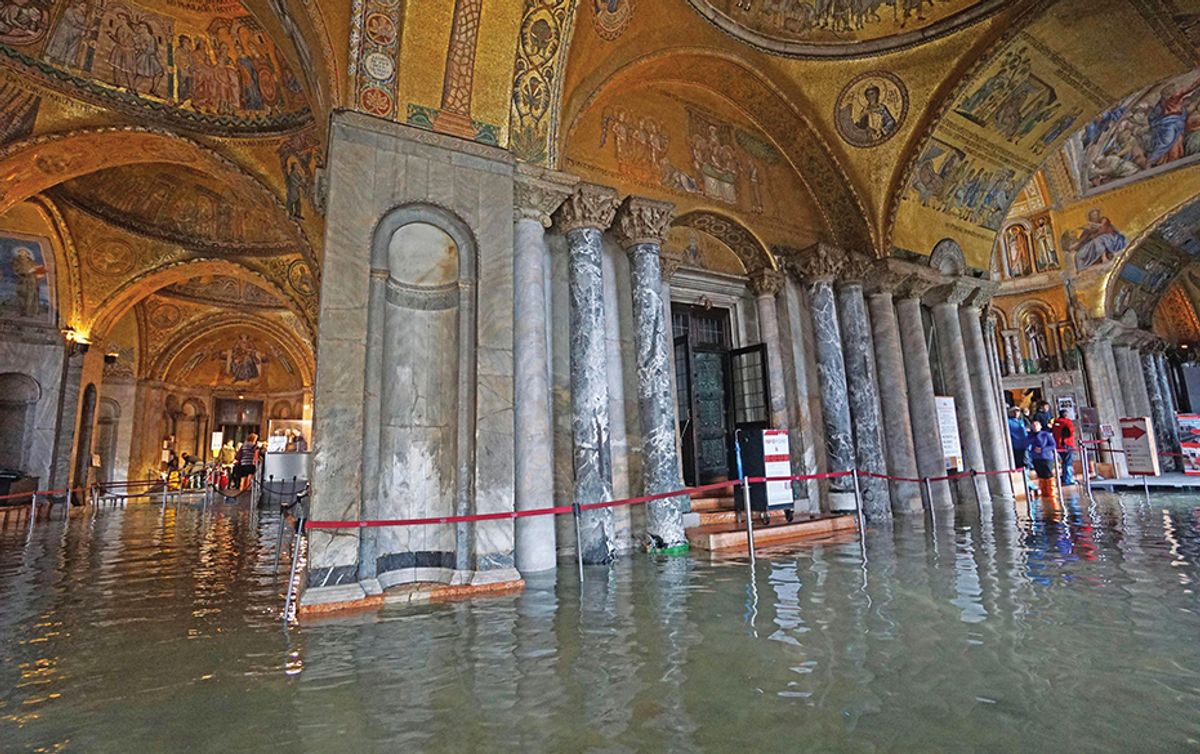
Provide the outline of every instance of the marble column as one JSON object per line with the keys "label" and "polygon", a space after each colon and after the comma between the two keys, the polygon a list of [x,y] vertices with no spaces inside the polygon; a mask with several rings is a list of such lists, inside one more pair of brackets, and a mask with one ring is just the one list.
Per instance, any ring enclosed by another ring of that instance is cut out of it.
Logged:
{"label": "marble column", "polygon": [[71,483],[71,469],[74,446],[79,420],[79,407],[85,356],[74,346],[68,346],[67,356],[63,360],[62,382],[60,387],[54,446],[51,469],[51,478],[41,485],[43,489],[67,489]]}
{"label": "marble column", "polygon": [[[963,279],[941,287],[934,292],[931,300],[934,324],[938,339],[940,361],[947,391],[955,400],[957,423],[966,471],[983,471],[987,468],[983,454],[983,447],[976,418],[976,409],[967,356],[959,314],[959,306],[975,291],[975,286]],[[968,501],[974,496],[985,506],[991,501],[986,477],[960,479],[957,487]]]}
{"label": "marble column", "polygon": [[[611,500],[612,491],[608,415],[607,364],[602,272],[602,236],[613,220],[619,202],[616,190],[592,184],[582,184],[565,201],[555,217],[568,242],[568,281],[570,305],[570,372],[575,502],[584,504]],[[582,512],[580,520],[583,562],[587,564],[607,564],[615,558],[616,536],[612,508]]]}
{"label": "marble column", "polygon": [[[960,327],[962,332],[977,426],[987,471],[997,472],[1010,470],[1009,436],[1006,422],[998,412],[996,397],[998,389],[992,382],[991,363],[982,330],[982,318],[981,297],[991,296],[989,292],[978,293],[959,310]],[[1010,504],[1013,500],[1013,491],[1010,477],[1006,474],[992,474],[985,479],[994,500]]]}
{"label": "marble column", "polygon": [[[567,197],[574,181],[560,174],[519,166],[514,184],[515,195],[514,298],[514,428],[515,508],[521,511],[554,506],[552,410],[549,379],[547,301],[545,282],[548,264],[545,230],[551,223],[551,216]],[[557,562],[555,524],[552,515],[518,518],[515,523],[515,564],[522,575],[555,569]]]}
{"label": "marble column", "polygon": [[[661,247],[666,237],[673,214],[673,204],[630,196],[622,205],[616,217],[616,236],[630,257],[637,370],[637,390],[641,430],[644,494],[652,495],[683,489],[676,438],[677,433],[671,377],[673,370],[670,324],[662,299]],[[652,501],[647,504],[645,543],[650,551],[687,547],[682,518],[689,507],[687,495]]]}
{"label": "marble column", "polygon": [[[843,267],[837,290],[838,310],[855,446],[857,469],[877,475],[886,473],[886,459],[880,414],[880,403],[874,358],[874,350],[864,294],[863,279],[875,269],[870,258],[850,254]],[[888,484],[885,480],[863,476],[860,480],[864,513],[869,518],[878,520],[890,517],[891,507]]]}
{"label": "marble column", "polygon": [[777,296],[783,286],[784,274],[775,269],[760,269],[749,274],[749,288],[755,297],[760,339],[766,346],[770,421],[771,428],[787,429],[787,405],[779,324],[777,310]]}
{"label": "marble column", "polygon": [[[795,256],[793,264],[808,286],[814,336],[814,347],[821,402],[828,468],[830,472],[849,471],[856,465],[850,407],[848,398],[845,365],[833,283],[842,266],[843,256],[839,250],[822,243]],[[830,511],[846,511],[855,509],[853,486],[850,478],[837,478],[830,482]]]}
{"label": "marble column", "polygon": [[[886,430],[886,452],[888,473],[894,477],[919,478],[909,403],[908,385],[905,376],[903,351],[893,296],[893,286],[899,281],[893,276],[887,276],[873,287],[868,299],[878,387],[883,423]],[[892,509],[896,514],[921,511],[922,507],[922,492],[918,483],[892,482],[890,486]]]}
{"label": "marble column", "polygon": [[[1112,342],[1105,333],[1095,332],[1082,342],[1087,378],[1092,399],[1099,415],[1099,423],[1108,425],[1114,430],[1114,436],[1109,442],[1111,448],[1120,451],[1122,447],[1118,421],[1125,414]],[[1127,476],[1127,466],[1123,453],[1103,453],[1099,460],[1112,464],[1114,475],[1118,477]]]}
{"label": "marble column", "polygon": [[1174,452],[1171,447],[1166,404],[1159,379],[1156,358],[1157,354],[1151,349],[1137,353],[1141,365],[1151,410],[1150,414],[1155,428],[1155,437],[1160,457],[1160,464],[1164,471],[1173,471],[1180,470],[1176,457],[1164,454]]}
{"label": "marble column", "polygon": [[[1155,370],[1164,403],[1164,408],[1166,415],[1166,433],[1169,452],[1178,454],[1182,452],[1181,441],[1177,416],[1178,412],[1174,394],[1169,377],[1168,366],[1165,354],[1160,350],[1154,353]],[[1181,458],[1176,457],[1175,469],[1182,471],[1183,465]]]}
{"label": "marble column", "polygon": [[1019,342],[1016,332],[1012,330],[1004,330],[1002,334],[1007,371],[1009,375],[1017,375],[1023,372],[1019,346]]}
{"label": "marble column", "polygon": [[[897,295],[896,310],[904,361],[904,372],[907,384],[909,408],[918,473],[921,478],[939,477],[946,473],[945,460],[932,379],[931,361],[927,346],[921,299],[928,287],[923,281],[909,280]],[[954,508],[948,481],[929,482],[930,505],[936,510],[946,510]]]}
{"label": "marble column", "polygon": [[1125,344],[1117,344],[1113,349],[1126,416],[1151,416],[1151,408],[1148,392],[1140,361],[1140,356],[1132,346]]}

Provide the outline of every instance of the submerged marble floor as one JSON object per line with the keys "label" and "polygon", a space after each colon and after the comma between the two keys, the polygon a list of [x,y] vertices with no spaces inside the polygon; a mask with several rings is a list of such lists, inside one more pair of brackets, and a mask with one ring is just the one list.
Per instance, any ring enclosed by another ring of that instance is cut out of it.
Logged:
{"label": "submerged marble floor", "polygon": [[5,751],[469,751],[474,750],[591,751],[872,751],[1179,750],[1200,742],[1200,618],[1194,584],[1200,572],[1200,500],[1192,495],[1128,495],[1079,504],[1007,527],[961,517],[930,527],[919,519],[868,531],[865,563],[858,539],[797,547],[760,558],[753,570],[741,559],[635,557],[588,573],[582,591],[571,568],[562,568],[558,583],[534,583],[522,594],[466,603],[399,609],[284,628],[278,619],[286,569],[272,573],[275,520],[233,506],[160,512],[155,505],[84,512],[33,529],[0,531],[0,740]]}

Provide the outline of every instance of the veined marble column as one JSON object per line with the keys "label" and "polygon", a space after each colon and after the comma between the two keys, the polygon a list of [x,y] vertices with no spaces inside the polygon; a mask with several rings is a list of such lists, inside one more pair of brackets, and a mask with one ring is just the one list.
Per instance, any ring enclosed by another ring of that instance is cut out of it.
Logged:
{"label": "veined marble column", "polygon": [[749,277],[750,289],[755,298],[761,340],[766,346],[769,389],[769,400],[770,423],[773,428],[786,429],[788,424],[787,417],[786,385],[784,379],[783,363],[776,297],[783,285],[784,275],[780,271],[772,269],[762,269],[752,272]]}
{"label": "veined marble column", "polygon": [[[582,504],[611,500],[611,456],[609,443],[607,371],[602,271],[602,235],[612,221],[619,203],[616,190],[592,184],[582,184],[563,203],[555,216],[568,241],[569,266],[571,395],[575,500]],[[607,564],[615,558],[616,536],[612,508],[604,508],[581,513],[582,561],[587,564]]]}
{"label": "veined marble column", "polygon": [[[938,335],[939,353],[947,390],[954,399],[960,438],[966,471],[984,471],[987,467],[984,460],[982,443],[976,417],[976,409],[967,356],[958,310],[960,305],[974,292],[975,287],[966,281],[956,281],[934,291],[932,308],[935,327]],[[981,504],[988,505],[990,498],[986,477],[960,479],[958,486],[960,493],[969,496],[976,495]]]}
{"label": "veined marble column", "polygon": [[[838,306],[849,400],[855,444],[857,469],[878,475],[886,472],[886,460],[880,414],[880,401],[875,370],[874,353],[862,281],[874,268],[872,260],[864,256],[850,254],[843,267],[837,291]],[[891,507],[887,481],[863,475],[860,480],[864,512],[868,518],[878,520],[890,516]]]}
{"label": "veined marble column", "polygon": [[1164,470],[1180,470],[1176,457],[1163,454],[1175,452],[1171,448],[1166,402],[1159,379],[1155,352],[1151,350],[1137,353],[1141,365],[1146,386],[1155,430],[1155,436],[1160,456],[1160,463]]}
{"label": "veined marble column", "polygon": [[[42,485],[47,489],[67,489],[72,484],[72,459],[79,419],[80,397],[84,364],[84,354],[73,348],[67,351],[63,361],[63,375],[60,390],[57,423],[51,469],[51,477],[46,485]],[[72,495],[66,495],[67,499],[72,499]]]}
{"label": "veined marble column", "polygon": [[[922,312],[921,297],[929,287],[923,281],[909,280],[895,305],[903,353],[904,369],[908,390],[908,399],[918,473],[921,478],[931,478],[945,475],[946,467],[932,378],[931,360],[929,355]],[[935,510],[946,510],[954,508],[948,481],[938,481],[929,483],[930,504]]]}
{"label": "veined marble column", "polygon": [[[910,412],[908,386],[905,378],[904,361],[892,290],[897,281],[895,276],[880,272],[884,281],[876,283],[868,298],[880,402],[886,435],[887,468],[889,475],[908,478],[919,478]],[[919,512],[922,508],[922,494],[919,484],[907,482],[892,482],[890,486],[893,512],[898,513]]]}
{"label": "veined marble column", "polygon": [[[998,413],[996,398],[998,387],[993,385],[990,361],[982,330],[982,320],[981,297],[990,296],[990,292],[977,291],[976,295],[958,310],[977,426],[987,471],[1005,471],[1009,469],[1009,436],[1006,423]],[[1010,477],[1006,474],[992,474],[985,479],[993,499],[1008,504],[1013,501],[1013,491]]]}
{"label": "veined marble column", "polygon": [[[1112,342],[1105,333],[1096,332],[1082,342],[1087,376],[1093,401],[1098,412],[1100,422],[1113,428],[1115,435],[1110,441],[1110,447],[1118,451],[1122,449],[1118,420],[1125,414]],[[1127,476],[1127,466],[1123,453],[1104,453],[1100,458],[1112,464],[1114,474],[1119,477]]]}
{"label": "veined marble column", "polygon": [[[637,388],[642,440],[644,494],[652,495],[683,489],[676,439],[677,431],[671,377],[674,367],[671,356],[670,325],[662,299],[661,248],[668,232],[674,209],[672,204],[631,196],[622,205],[616,217],[617,239],[629,255],[631,266],[637,373]],[[648,502],[646,522],[647,549],[658,550],[687,547],[681,515],[690,507],[686,495]]]}
{"label": "veined marble column", "polygon": [[1141,367],[1140,356],[1131,345],[1119,344],[1113,347],[1126,416],[1151,416],[1151,407],[1145,378]]}
{"label": "veined marble column", "polygon": [[[855,467],[855,455],[841,334],[838,319],[833,283],[843,264],[843,256],[840,251],[822,243],[795,256],[793,263],[808,285],[822,410],[827,462],[830,472],[850,471]],[[836,511],[855,510],[852,480],[848,478],[837,478],[830,482],[830,509]]]}
{"label": "veined marble column", "polygon": [[[514,316],[514,430],[515,506],[518,511],[549,507],[554,504],[552,421],[548,359],[545,275],[548,262],[544,230],[551,225],[551,216],[569,194],[575,181],[563,175],[519,165],[515,179]],[[515,564],[522,575],[555,569],[557,562],[555,524],[552,515],[518,518],[515,523]]]}
{"label": "veined marble column", "polygon": [[[1165,354],[1160,350],[1154,354],[1154,359],[1159,388],[1163,398],[1167,422],[1166,427],[1169,452],[1178,454],[1182,452],[1178,421],[1177,416],[1178,411],[1168,372],[1168,366]],[[1183,469],[1182,458],[1175,456],[1175,466],[1178,471]]]}

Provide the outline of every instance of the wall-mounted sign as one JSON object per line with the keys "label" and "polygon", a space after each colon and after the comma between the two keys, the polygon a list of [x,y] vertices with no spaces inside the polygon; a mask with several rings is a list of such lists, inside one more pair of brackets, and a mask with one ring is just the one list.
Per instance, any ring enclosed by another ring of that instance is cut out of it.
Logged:
{"label": "wall-mounted sign", "polygon": [[942,396],[935,397],[940,432],[941,436],[946,467],[948,471],[960,471],[963,467],[961,442],[958,429],[955,401],[953,397]]}

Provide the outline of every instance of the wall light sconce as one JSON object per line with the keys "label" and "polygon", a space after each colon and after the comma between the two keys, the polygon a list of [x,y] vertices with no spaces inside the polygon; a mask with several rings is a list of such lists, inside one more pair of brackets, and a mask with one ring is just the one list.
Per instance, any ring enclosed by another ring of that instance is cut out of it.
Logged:
{"label": "wall light sconce", "polygon": [[61,330],[67,345],[69,355],[82,354],[86,354],[90,347],[90,342],[87,336],[77,332],[72,327],[68,327]]}

